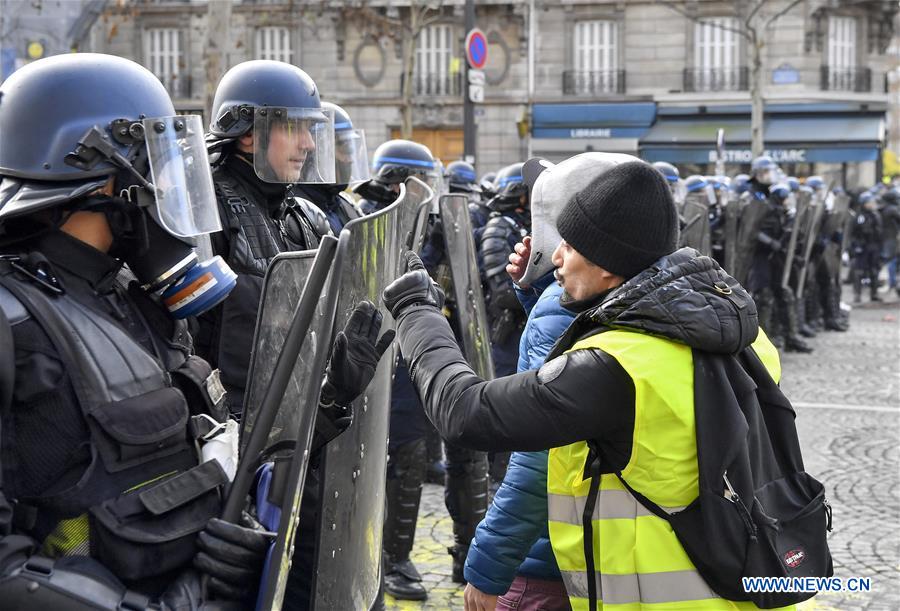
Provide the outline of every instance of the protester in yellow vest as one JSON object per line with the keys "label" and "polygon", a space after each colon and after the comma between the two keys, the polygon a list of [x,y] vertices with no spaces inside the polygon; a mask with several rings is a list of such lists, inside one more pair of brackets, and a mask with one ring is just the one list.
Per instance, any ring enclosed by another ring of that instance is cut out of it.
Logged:
{"label": "protester in yellow vest", "polygon": [[[614,476],[619,471],[632,488],[669,511],[686,506],[699,495],[694,413],[694,350],[731,355],[749,348],[755,350],[775,380],[780,376],[777,352],[759,328],[753,299],[714,260],[688,248],[677,250],[678,218],[666,179],[651,166],[636,159],[602,170],[580,192],[568,193],[566,176],[553,177],[567,203],[556,223],[561,239],[551,257],[564,292],[560,303],[579,314],[538,370],[489,381],[480,380],[466,362],[440,309],[441,295],[415,256],[409,254],[410,270],[386,289],[383,298],[397,321],[401,349],[429,417],[446,440],[478,450],[551,450],[548,467],[548,508],[551,543],[574,610],[589,608],[589,587],[597,601],[596,608],[620,611],[754,610],[753,604],[729,602],[717,596],[698,573],[667,522],[645,510]],[[538,256],[519,246],[508,270],[515,279],[522,277],[526,258]],[[596,503],[587,503],[591,472],[601,474]],[[536,189],[562,164],[525,178]],[[584,510],[592,504],[591,539],[585,544]],[[490,608],[492,602],[467,601],[467,611]]]}

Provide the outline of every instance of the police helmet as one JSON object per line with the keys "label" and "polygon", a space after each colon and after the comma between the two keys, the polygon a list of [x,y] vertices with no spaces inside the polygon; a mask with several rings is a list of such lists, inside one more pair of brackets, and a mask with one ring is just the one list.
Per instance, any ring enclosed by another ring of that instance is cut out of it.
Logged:
{"label": "police helmet", "polygon": [[474,167],[470,164],[462,160],[458,160],[447,165],[445,173],[448,183],[451,192],[480,192],[481,188],[476,184],[477,176]]}
{"label": "police helmet", "polygon": [[822,177],[818,175],[814,175],[808,177],[805,182],[806,185],[814,189],[820,189],[825,187],[825,183]]}
{"label": "police helmet", "polygon": [[869,191],[864,191],[859,194],[857,198],[858,204],[863,205],[873,201],[875,196]]}
{"label": "police helmet", "polygon": [[364,130],[354,128],[350,115],[341,107],[331,102],[321,101],[322,108],[332,112],[334,118],[336,183],[340,185],[363,182],[369,179],[369,173],[368,156]]}
{"label": "police helmet", "polygon": [[773,185],[778,179],[779,168],[770,156],[763,155],[756,158],[752,161],[751,168],[751,172],[755,181],[760,184],[765,185]]}
{"label": "police helmet", "polygon": [[770,195],[778,200],[783,201],[787,199],[791,194],[791,190],[788,184],[784,183],[778,183],[770,187],[769,191]]}
{"label": "police helmet", "polygon": [[798,192],[800,185],[799,181],[796,177],[792,176],[788,176],[785,181],[787,185],[788,185],[792,192]]}
{"label": "police helmet", "polygon": [[[83,53],[58,55],[35,61],[14,72],[0,87],[0,175],[3,179],[0,203],[0,220],[23,215],[77,199],[105,185],[113,176],[115,193],[139,186],[148,205],[156,204],[164,226],[180,235],[197,235],[191,229],[206,196],[211,196],[212,186],[206,153],[182,148],[185,142],[203,149],[202,124],[197,116],[177,117],[166,89],[150,71],[130,60],[110,55]],[[152,187],[151,165],[159,185],[167,185],[165,190]],[[178,207],[189,205],[193,195],[195,209],[186,214]],[[218,227],[218,214],[206,215],[207,222]]]}
{"label": "police helmet", "polygon": [[710,185],[705,176],[700,175],[691,175],[685,181],[686,191],[689,193],[697,192],[707,188]]}
{"label": "police helmet", "polygon": [[384,184],[397,184],[403,182],[410,176],[417,177],[437,191],[440,185],[441,177],[439,166],[428,147],[418,143],[401,139],[395,139],[383,143],[376,149],[373,157],[372,168],[374,176],[378,181]]}
{"label": "police helmet", "polygon": [[[334,117],[332,110],[323,109],[316,84],[310,76],[297,66],[275,60],[253,60],[238,64],[227,71],[218,84],[213,103],[212,119],[207,140],[211,152],[253,130],[254,134],[254,167],[258,176],[267,182],[294,183],[334,183]],[[275,129],[292,147],[301,149],[300,158],[290,158],[281,163],[269,158],[269,142]]]}
{"label": "police helmet", "polygon": [[667,162],[660,161],[652,164],[666,179],[669,182],[677,182],[680,177],[680,173],[677,167]]}
{"label": "police helmet", "polygon": [[731,183],[731,189],[738,194],[744,193],[749,187],[749,181],[750,177],[746,174],[739,174],[734,177]]}
{"label": "police helmet", "polygon": [[[512,210],[522,207],[521,196],[528,196],[528,189],[523,177],[522,170],[525,162],[519,162],[506,166],[498,171],[494,183],[495,195],[488,204],[493,210],[500,211]],[[527,200],[525,206],[527,207]]]}
{"label": "police helmet", "polygon": [[881,195],[882,202],[886,205],[900,205],[900,191],[895,188],[891,188]]}

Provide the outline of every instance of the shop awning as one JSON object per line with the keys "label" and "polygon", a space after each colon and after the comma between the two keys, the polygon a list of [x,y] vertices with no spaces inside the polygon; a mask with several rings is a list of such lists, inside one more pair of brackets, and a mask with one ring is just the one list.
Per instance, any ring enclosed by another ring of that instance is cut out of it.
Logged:
{"label": "shop awning", "polygon": [[630,103],[562,104],[535,104],[532,109],[532,137],[537,138],[562,138],[585,139],[620,138],[639,138],[647,132],[656,117],[656,104],[652,102],[636,102]]}
{"label": "shop awning", "polygon": [[[774,115],[766,117],[764,125],[764,140],[767,151],[777,162],[835,163],[872,161],[878,158],[884,139],[884,114],[856,114],[818,115]],[[717,130],[723,127],[725,134],[727,163],[748,163],[752,162],[750,123],[748,115],[739,119],[732,115],[722,115],[714,117],[662,113],[658,121],[640,140],[640,154],[645,160],[703,164],[714,162]]]}

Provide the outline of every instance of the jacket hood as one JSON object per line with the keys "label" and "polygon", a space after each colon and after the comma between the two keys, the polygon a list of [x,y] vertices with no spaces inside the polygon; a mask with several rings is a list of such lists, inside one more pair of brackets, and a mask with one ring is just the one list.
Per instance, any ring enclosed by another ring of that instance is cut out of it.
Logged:
{"label": "jacket hood", "polygon": [[661,258],[653,265],[614,290],[596,307],[583,314],[593,322],[609,328],[629,329],[667,338],[707,352],[734,354],[749,346],[757,337],[759,328],[756,306],[749,293],[711,258],[700,254],[692,248],[683,248]]}

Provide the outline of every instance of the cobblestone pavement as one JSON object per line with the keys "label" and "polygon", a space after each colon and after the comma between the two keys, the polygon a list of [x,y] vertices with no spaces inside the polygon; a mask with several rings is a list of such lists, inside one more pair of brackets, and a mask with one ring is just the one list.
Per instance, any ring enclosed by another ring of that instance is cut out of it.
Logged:
{"label": "cobblestone pavement", "polygon": [[[783,388],[798,410],[797,422],[807,470],[823,482],[834,511],[834,530],[829,539],[837,577],[871,577],[871,593],[826,593],[800,606],[801,611],[895,611],[900,609],[900,322],[900,303],[895,295],[886,295],[884,304],[862,304],[851,312],[851,327],[848,333],[824,333],[809,341],[816,350],[811,355],[783,354]],[[413,558],[429,589],[429,599],[423,603],[396,601],[386,596],[388,610],[463,609],[462,588],[451,581],[451,560],[445,549],[452,544],[451,523],[443,503],[442,487],[426,484],[420,512]]]}

